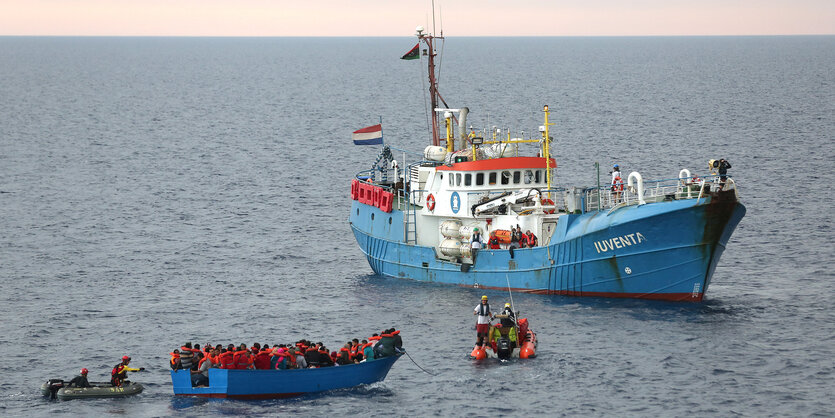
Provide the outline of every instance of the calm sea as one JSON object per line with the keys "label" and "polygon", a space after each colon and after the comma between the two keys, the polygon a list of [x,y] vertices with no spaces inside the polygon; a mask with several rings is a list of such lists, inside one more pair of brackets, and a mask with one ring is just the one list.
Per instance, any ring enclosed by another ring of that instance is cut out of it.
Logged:
{"label": "calm sea", "polygon": [[[748,212],[730,242],[702,304],[512,295],[540,338],[537,359],[523,362],[473,364],[467,357],[475,338],[472,311],[482,291],[375,277],[355,243],[347,222],[350,177],[372,163],[379,148],[351,146],[350,132],[382,120],[388,144],[420,152],[428,142],[422,63],[398,59],[414,45],[415,38],[0,38],[0,406],[0,415],[235,415],[554,416],[832,416],[835,412],[835,308],[832,166],[835,161],[835,36],[811,37],[511,38],[449,38],[441,64],[441,92],[451,107],[469,106],[472,126],[507,128],[517,135],[537,133],[543,104],[551,105],[560,185],[594,185],[594,162],[640,172],[644,178],[675,178],[682,167],[704,173],[708,158],[728,158]],[[283,343],[307,337],[334,346],[393,326],[399,328],[414,360],[437,376],[424,373],[404,357],[381,384],[288,400],[256,402],[183,400],[172,397],[166,354],[182,343]],[[39,385],[49,377],[71,378],[82,366],[91,369],[91,380],[107,380],[111,367],[126,353],[148,371],[132,378],[147,385],[144,394],[130,399],[52,402],[40,398]],[[508,295],[489,290],[490,299],[501,303]]]}

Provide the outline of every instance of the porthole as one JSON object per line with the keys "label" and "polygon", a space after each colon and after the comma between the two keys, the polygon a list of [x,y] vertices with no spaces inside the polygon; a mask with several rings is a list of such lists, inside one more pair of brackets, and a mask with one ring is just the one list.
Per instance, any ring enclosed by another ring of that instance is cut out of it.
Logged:
{"label": "porthole", "polygon": [[388,219],[388,222],[391,226],[392,222],[392,218],[390,216]]}
{"label": "porthole", "polygon": [[374,218],[374,213],[371,213],[371,219],[373,222]]}
{"label": "porthole", "polygon": [[359,209],[357,207],[356,211],[358,217],[359,215]]}

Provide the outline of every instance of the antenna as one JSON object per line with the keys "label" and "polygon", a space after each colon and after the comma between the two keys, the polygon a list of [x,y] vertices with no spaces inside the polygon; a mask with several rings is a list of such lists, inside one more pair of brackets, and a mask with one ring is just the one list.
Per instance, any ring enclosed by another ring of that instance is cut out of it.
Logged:
{"label": "antenna", "polygon": [[439,17],[441,29],[440,30],[440,35],[443,39],[443,20],[442,7],[443,6],[439,5]]}
{"label": "antenna", "polygon": [[433,32],[432,30],[433,35],[437,33],[435,25],[435,5],[434,0],[432,0],[432,5],[433,23]]}

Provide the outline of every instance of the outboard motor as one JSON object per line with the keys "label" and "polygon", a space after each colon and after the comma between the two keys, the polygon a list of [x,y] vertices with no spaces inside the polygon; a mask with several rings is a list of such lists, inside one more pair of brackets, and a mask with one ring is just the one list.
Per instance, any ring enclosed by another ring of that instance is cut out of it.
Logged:
{"label": "outboard motor", "polygon": [[49,399],[57,399],[57,391],[64,387],[64,381],[61,379],[49,379],[47,382],[49,393]]}
{"label": "outboard motor", "polygon": [[513,347],[512,343],[508,337],[503,336],[496,341],[496,352],[499,359],[505,360],[510,358],[512,353]]}

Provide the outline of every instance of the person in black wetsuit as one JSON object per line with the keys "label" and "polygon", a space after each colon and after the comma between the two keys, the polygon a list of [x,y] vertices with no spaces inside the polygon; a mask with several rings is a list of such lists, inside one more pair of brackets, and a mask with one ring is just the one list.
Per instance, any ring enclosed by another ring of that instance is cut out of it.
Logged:
{"label": "person in black wetsuit", "polygon": [[68,384],[69,387],[86,388],[91,387],[87,379],[88,369],[82,368],[79,375],[73,378]]}
{"label": "person in black wetsuit", "polygon": [[718,172],[720,177],[720,181],[719,190],[721,191],[725,184],[727,177],[727,169],[731,168],[730,163],[724,159],[720,159],[719,162]]}

